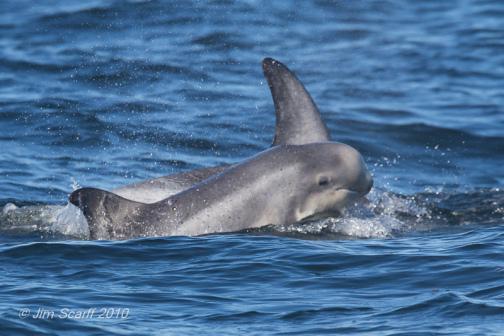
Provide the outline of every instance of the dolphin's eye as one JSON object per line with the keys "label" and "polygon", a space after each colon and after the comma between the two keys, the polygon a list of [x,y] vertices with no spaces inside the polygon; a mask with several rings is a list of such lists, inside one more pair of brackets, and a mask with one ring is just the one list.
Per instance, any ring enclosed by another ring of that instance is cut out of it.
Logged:
{"label": "dolphin's eye", "polygon": [[321,186],[325,186],[329,184],[329,178],[325,176],[323,176],[319,178],[318,185]]}

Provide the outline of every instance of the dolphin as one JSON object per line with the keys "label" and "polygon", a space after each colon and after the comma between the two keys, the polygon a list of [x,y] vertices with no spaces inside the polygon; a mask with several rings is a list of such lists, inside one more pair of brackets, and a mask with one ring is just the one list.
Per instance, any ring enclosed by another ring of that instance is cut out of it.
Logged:
{"label": "dolphin", "polygon": [[91,239],[126,239],[140,237],[183,235],[193,236],[213,233],[232,232],[269,225],[280,225],[298,222],[318,214],[336,211],[340,212],[349,203],[368,193],[372,186],[373,180],[359,152],[348,145],[334,142],[326,142],[301,145],[283,145],[270,148],[203,181],[181,192],[160,201],[150,204],[132,201],[110,192],[92,188],[84,188],[74,191],[69,198],[70,202],[81,209],[88,222]]}
{"label": "dolphin", "polygon": [[[275,108],[276,121],[274,138],[271,146],[284,145],[298,145],[319,142],[325,142],[330,141],[330,136],[317,107],[309,93],[293,72],[287,66],[272,58],[265,58],[262,62],[263,73],[268,82]],[[214,167],[203,168],[147,180],[113,189],[112,192],[127,199],[145,203],[154,203],[189,188],[213,175],[223,172],[230,165],[223,165]]]}
{"label": "dolphin", "polygon": [[[280,62],[271,58],[265,58],[262,62],[262,67],[271,92],[275,108],[276,119],[275,134],[272,146],[292,144],[303,144],[313,142],[325,142],[330,140],[329,134],[316,105],[308,92],[293,72]],[[38,206],[15,208],[6,206],[0,216],[0,225],[2,230],[8,227],[13,230],[24,231],[27,218],[29,223],[37,222],[37,227],[43,231],[53,231],[80,237],[87,237],[88,231],[88,223],[80,210],[70,203],[64,206]],[[112,192],[124,198],[143,203],[155,203],[190,188],[196,184],[227,169],[231,165],[224,165],[214,167],[202,168],[143,181],[113,189]]]}

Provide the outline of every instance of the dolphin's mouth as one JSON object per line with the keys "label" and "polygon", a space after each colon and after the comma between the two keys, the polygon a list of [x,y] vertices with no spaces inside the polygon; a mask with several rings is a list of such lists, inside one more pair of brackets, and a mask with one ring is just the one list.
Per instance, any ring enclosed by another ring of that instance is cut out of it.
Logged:
{"label": "dolphin's mouth", "polygon": [[353,189],[347,188],[339,188],[335,190],[338,191],[344,192],[350,196],[354,196],[357,197],[365,195],[369,191],[364,192],[360,190]]}
{"label": "dolphin's mouth", "polygon": [[[306,216],[298,216],[297,222],[311,222],[330,217],[340,217],[344,214],[344,210],[350,203],[354,202],[363,196],[361,191],[358,191],[346,188],[338,188],[333,190],[333,196],[336,196],[337,200],[336,198],[329,202],[333,204],[326,204],[323,209],[319,209],[313,210],[317,212],[307,211],[301,211],[300,214],[304,214]],[[307,212],[311,214],[307,214]]]}
{"label": "dolphin's mouth", "polygon": [[300,220],[299,223],[303,223],[314,222],[332,217],[333,218],[338,218],[343,216],[341,215],[343,215],[341,211],[337,209],[331,209],[308,216]]}

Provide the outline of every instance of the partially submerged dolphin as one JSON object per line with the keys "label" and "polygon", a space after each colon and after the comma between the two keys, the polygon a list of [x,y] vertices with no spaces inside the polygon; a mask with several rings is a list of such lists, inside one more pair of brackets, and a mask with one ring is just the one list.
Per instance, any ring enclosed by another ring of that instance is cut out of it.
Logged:
{"label": "partially submerged dolphin", "polygon": [[[275,135],[272,146],[279,145],[299,145],[314,142],[326,142],[330,140],[328,131],[322,120],[317,107],[303,85],[287,67],[279,62],[270,58],[265,58],[262,63],[264,74],[268,82],[275,107],[276,117]],[[30,231],[36,221],[36,229],[45,232],[56,232],[81,237],[88,237],[88,224],[80,210],[70,203],[65,206],[35,206],[18,208],[6,206],[0,216],[0,223],[3,229],[16,232]],[[144,203],[155,203],[190,188],[200,182],[227,169],[229,165],[204,168],[147,180],[112,190],[113,193],[128,199]]]}
{"label": "partially submerged dolphin", "polygon": [[320,213],[339,211],[348,203],[368,193],[372,186],[372,178],[359,152],[348,145],[332,142],[301,145],[284,145],[271,148],[243,162],[232,166],[184,191],[163,200],[150,204],[131,201],[109,192],[92,188],[85,188],[74,191],[68,200],[83,211],[89,225],[91,239],[124,239],[138,237],[180,235],[199,235],[212,233],[237,231],[269,225],[294,223]]}
{"label": "partially submerged dolphin", "polygon": [[[278,61],[268,58],[263,61],[263,68],[271,90],[275,106],[277,124],[273,147],[243,162],[231,166],[215,167],[151,180],[110,192],[93,188],[84,188],[74,191],[68,201],[81,209],[87,220],[91,239],[122,239],[135,237],[177,235],[197,235],[221,232],[229,232],[275,224],[290,224],[324,212],[340,211],[350,202],[368,193],[372,186],[373,180],[360,154],[350,146],[329,141],[329,133],[312,98],[293,73]],[[156,196],[145,200],[143,193],[151,194],[154,189]]]}
{"label": "partially submerged dolphin", "polygon": [[[325,142],[330,141],[329,133],[321,117],[319,110],[308,92],[293,72],[280,62],[271,58],[265,58],[262,62],[263,71],[268,83],[274,103],[276,119],[275,134],[272,146],[283,145],[298,145],[317,142]],[[112,192],[127,199],[145,203],[154,203],[187,189],[209,177],[225,170],[228,165],[213,167],[203,168],[181,173],[160,177],[113,189]]]}

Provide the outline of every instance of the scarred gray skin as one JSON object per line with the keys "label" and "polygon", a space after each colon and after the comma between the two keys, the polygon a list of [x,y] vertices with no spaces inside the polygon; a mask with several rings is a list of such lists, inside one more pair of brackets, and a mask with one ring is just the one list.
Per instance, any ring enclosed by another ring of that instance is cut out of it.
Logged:
{"label": "scarred gray skin", "polygon": [[136,237],[182,235],[198,235],[223,232],[231,232],[273,224],[277,225],[294,223],[314,215],[330,211],[341,211],[346,204],[368,193],[372,186],[373,180],[360,154],[348,145],[332,142],[301,145],[287,145],[274,147],[238,164],[228,168],[221,173],[213,176],[176,195],[152,204],[148,204],[131,201],[109,192],[92,188],[79,189],[70,195],[70,202],[80,208],[88,221],[91,239],[127,239]]}
{"label": "scarred gray skin", "polygon": [[[293,72],[280,62],[270,58],[265,58],[262,62],[263,71],[269,85],[275,107],[276,121],[275,134],[272,146],[293,144],[298,145],[317,142],[325,142],[330,140],[329,133],[321,117],[319,110],[308,92]],[[154,203],[187,189],[211,176],[226,170],[230,165],[223,165],[215,167],[203,168],[181,173],[160,177],[113,189],[112,192],[125,198],[144,203]]]}

